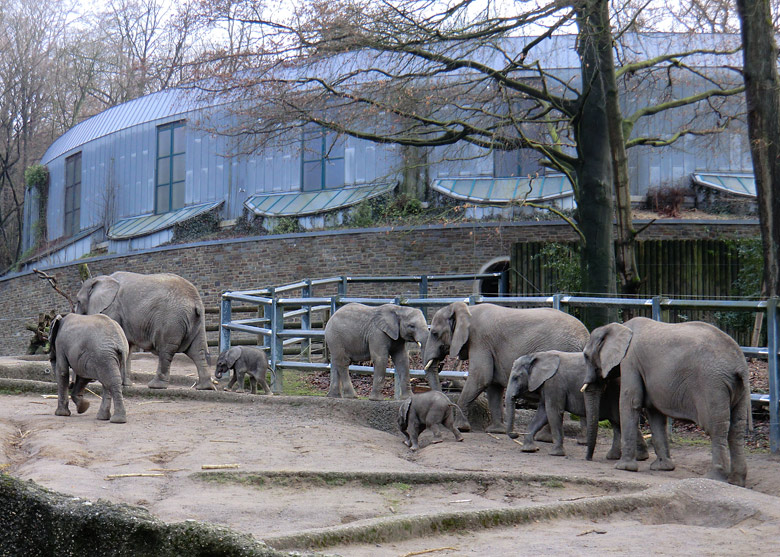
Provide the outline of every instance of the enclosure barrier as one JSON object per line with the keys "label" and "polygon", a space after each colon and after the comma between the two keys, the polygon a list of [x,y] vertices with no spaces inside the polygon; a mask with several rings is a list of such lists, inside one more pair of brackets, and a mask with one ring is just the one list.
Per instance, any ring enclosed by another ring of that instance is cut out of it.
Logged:
{"label": "enclosure barrier", "polygon": [[[375,305],[390,303],[418,307],[426,314],[428,308],[444,306],[459,300],[473,305],[485,302],[529,306],[551,307],[564,311],[571,307],[610,307],[648,310],[653,319],[664,322],[664,311],[681,309],[760,312],[766,314],[767,347],[740,347],[746,356],[768,359],[769,394],[751,394],[752,401],[769,404],[770,422],[770,448],[773,453],[780,451],[780,370],[778,366],[778,350],[780,346],[780,326],[778,322],[778,297],[757,301],[671,299],[659,296],[643,299],[563,295],[523,297],[507,296],[507,272],[469,275],[440,275],[361,277],[344,276],[313,280],[308,279],[291,284],[257,290],[226,292],[221,297],[219,351],[225,351],[230,345],[232,330],[260,335],[269,354],[273,392],[282,392],[284,369],[327,371],[331,369],[327,362],[313,362],[311,358],[311,343],[313,339],[324,341],[324,317],[321,328],[312,328],[312,313],[332,314],[342,305],[353,302]],[[473,281],[487,278],[499,278],[499,296],[482,296],[429,298],[428,294],[431,283],[458,281]],[[419,297],[347,297],[348,284],[419,283]],[[262,317],[234,320],[230,317],[233,301],[257,306]],[[284,346],[300,344],[303,360],[284,360]],[[439,377],[463,379],[467,376],[467,371],[442,370]],[[328,296],[313,296],[314,289],[335,287],[337,292]],[[371,372],[371,367],[350,365],[350,371]],[[400,393],[399,381],[394,369],[388,368],[386,372],[395,375],[395,392]],[[410,369],[410,376],[425,376],[424,369]],[[294,298],[291,293],[300,294]]]}

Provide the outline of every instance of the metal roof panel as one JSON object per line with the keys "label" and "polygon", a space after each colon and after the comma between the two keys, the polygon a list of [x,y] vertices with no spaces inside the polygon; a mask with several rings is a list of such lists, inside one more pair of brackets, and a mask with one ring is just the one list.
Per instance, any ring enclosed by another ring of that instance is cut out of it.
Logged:
{"label": "metal roof panel", "polygon": [[111,226],[107,234],[108,238],[112,240],[127,239],[150,234],[170,227],[177,223],[185,221],[216,208],[224,202],[218,201],[184,207],[178,210],[157,215],[147,215],[132,217],[120,220]]}

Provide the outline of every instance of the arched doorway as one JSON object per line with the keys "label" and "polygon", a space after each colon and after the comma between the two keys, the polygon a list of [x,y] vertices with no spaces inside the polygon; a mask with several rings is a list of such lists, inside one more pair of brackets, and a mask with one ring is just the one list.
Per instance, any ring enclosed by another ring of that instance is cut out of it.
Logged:
{"label": "arched doorway", "polygon": [[[499,296],[499,277],[491,277],[484,279],[479,279],[474,282],[473,294],[480,294],[484,296]],[[510,266],[510,258],[507,256],[502,256],[494,259],[482,266],[479,272],[480,274],[501,272],[509,270]]]}

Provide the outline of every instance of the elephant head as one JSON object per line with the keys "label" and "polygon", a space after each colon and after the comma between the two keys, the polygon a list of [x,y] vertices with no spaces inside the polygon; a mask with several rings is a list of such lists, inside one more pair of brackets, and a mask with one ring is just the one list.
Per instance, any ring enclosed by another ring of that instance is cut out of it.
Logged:
{"label": "elephant head", "polygon": [[[598,428],[600,401],[608,378],[613,369],[617,367],[626,355],[633,335],[632,330],[615,322],[598,328],[593,331],[584,349],[584,355],[587,369],[584,383],[581,389],[585,397],[585,402],[587,426],[587,452],[586,459],[591,460],[595,447]],[[619,371],[611,375],[619,377]]]}
{"label": "elephant head", "polygon": [[387,336],[393,340],[403,339],[408,342],[416,342],[420,348],[424,346],[428,336],[428,329],[426,320],[421,310],[416,308],[392,305],[388,304],[380,307],[378,313],[377,325]]}
{"label": "elephant head", "polygon": [[117,280],[109,276],[99,276],[88,280],[84,282],[76,297],[75,312],[82,315],[102,313],[113,303],[119,290],[120,284]]}
{"label": "elephant head", "polygon": [[448,355],[464,359],[468,359],[469,328],[471,317],[468,305],[463,302],[455,302],[437,311],[433,318],[430,330],[425,346],[424,357],[426,376],[431,386],[438,385],[437,365]]}
{"label": "elephant head", "polygon": [[241,347],[233,347],[221,353],[216,364],[215,376],[218,380],[224,375],[228,373],[230,369],[234,366],[241,354]]}
{"label": "elephant head", "polygon": [[506,429],[507,435],[513,439],[520,436],[513,431],[515,401],[524,393],[536,391],[549,379],[557,373],[560,365],[560,357],[556,354],[544,352],[523,356],[517,359],[513,364],[505,395]]}

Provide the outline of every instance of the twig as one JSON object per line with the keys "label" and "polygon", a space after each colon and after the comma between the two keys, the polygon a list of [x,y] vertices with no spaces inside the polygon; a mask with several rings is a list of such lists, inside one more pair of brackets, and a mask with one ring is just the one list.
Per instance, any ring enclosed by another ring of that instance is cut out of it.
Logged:
{"label": "twig", "polygon": [[70,306],[71,312],[75,312],[75,305],[71,297],[60,289],[57,284],[57,280],[50,275],[37,269],[33,269],[33,272],[37,274],[40,278],[48,281],[50,285],[56,292],[65,297],[68,302]]}
{"label": "twig", "polygon": [[592,533],[599,534],[605,534],[608,532],[594,529],[592,529],[579,533],[581,534],[577,534],[578,537],[581,536],[587,535]]}
{"label": "twig", "polygon": [[449,503],[465,503],[473,501],[470,499],[460,499],[462,500],[457,500],[449,501]]}
{"label": "twig", "polygon": [[100,398],[100,395],[96,394],[95,392],[88,388],[85,388],[85,390],[96,397]]}
{"label": "twig", "polygon": [[40,396],[45,399],[57,399],[58,397],[58,395],[50,394],[45,394]]}
{"label": "twig", "polygon": [[238,441],[230,440],[209,440],[209,442],[220,443],[239,443]]}
{"label": "twig", "polygon": [[147,401],[138,403],[138,405],[154,404],[163,403],[170,403],[171,401],[162,400],[158,401],[157,400],[153,401]]}
{"label": "twig", "polygon": [[165,474],[159,473],[128,473],[124,474],[114,474],[106,476],[105,480],[111,480],[119,478],[140,477],[165,477]]}
{"label": "twig", "polygon": [[435,552],[446,551],[458,551],[458,548],[450,547],[443,547],[439,548],[429,549],[419,551],[411,552],[402,555],[401,557],[411,557]]}
{"label": "twig", "polygon": [[209,465],[205,464],[201,466],[203,470],[207,470],[228,469],[236,469],[241,466],[238,464],[223,464]]}

